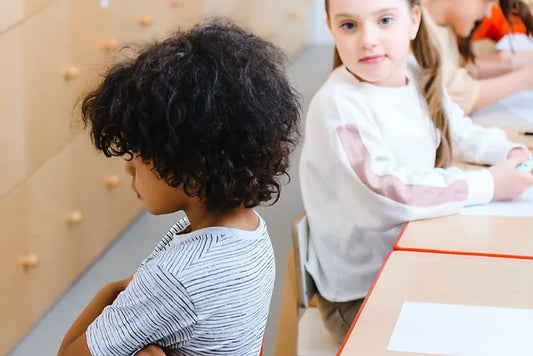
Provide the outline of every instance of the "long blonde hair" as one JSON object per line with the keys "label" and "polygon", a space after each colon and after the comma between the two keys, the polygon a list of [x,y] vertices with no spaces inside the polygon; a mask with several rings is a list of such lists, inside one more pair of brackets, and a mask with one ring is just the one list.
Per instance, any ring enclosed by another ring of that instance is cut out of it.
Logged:
{"label": "long blonde hair", "polygon": [[[437,48],[424,21],[423,15],[416,38],[411,43],[411,49],[419,65],[424,72],[424,76],[421,87],[428,106],[429,115],[436,128],[440,131],[441,137],[441,142],[437,149],[435,167],[446,167],[451,163],[452,157],[452,150],[448,120],[442,101],[443,96],[442,75],[441,69],[442,61]],[[333,70],[343,64],[338,52],[337,48],[335,45],[333,63]],[[411,7],[417,6],[420,7],[420,0],[407,0]],[[329,0],[325,0],[325,8],[329,20]]]}

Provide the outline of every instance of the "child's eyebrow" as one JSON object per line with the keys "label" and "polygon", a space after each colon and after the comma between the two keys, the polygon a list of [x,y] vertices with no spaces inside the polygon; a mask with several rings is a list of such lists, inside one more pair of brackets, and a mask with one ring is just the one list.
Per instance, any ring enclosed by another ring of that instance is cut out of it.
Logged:
{"label": "child's eyebrow", "polygon": [[[380,9],[372,13],[371,15],[378,15],[384,13],[392,13],[390,12],[396,13],[400,10],[399,9],[395,7],[392,7],[388,8]],[[345,13],[344,13],[340,13],[333,16],[334,19],[345,18],[358,18],[361,17],[355,14]]]}

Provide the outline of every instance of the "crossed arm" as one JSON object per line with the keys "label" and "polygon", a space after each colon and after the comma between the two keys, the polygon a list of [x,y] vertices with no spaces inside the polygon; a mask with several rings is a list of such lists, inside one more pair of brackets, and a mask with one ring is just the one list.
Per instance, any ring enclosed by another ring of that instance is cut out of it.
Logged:
{"label": "crossed arm", "polygon": [[[125,290],[132,278],[132,275],[126,279],[109,283],[102,288],[85,308],[72,325],[67,332],[62,342],[58,352],[58,356],[92,356],[87,344],[86,331],[88,327],[102,312],[105,307],[111,304],[122,291]],[[150,345],[138,352],[136,356],[164,356],[165,354],[160,348],[154,345]]]}

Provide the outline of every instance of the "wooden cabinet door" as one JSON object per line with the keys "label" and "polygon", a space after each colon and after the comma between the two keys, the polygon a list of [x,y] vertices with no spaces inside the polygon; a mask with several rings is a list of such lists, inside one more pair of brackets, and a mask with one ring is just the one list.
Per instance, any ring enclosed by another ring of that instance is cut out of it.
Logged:
{"label": "wooden cabinet door", "polygon": [[0,200],[18,183],[24,179],[28,172],[26,149],[26,140],[24,120],[24,95],[23,81],[24,77],[22,56],[22,32],[16,28],[0,35],[0,68],[2,68],[2,80],[0,80],[0,153],[0,167],[4,167],[0,176]]}
{"label": "wooden cabinet door", "polygon": [[57,0],[49,4],[44,10],[20,25],[23,35],[24,110],[27,142],[27,150],[29,167],[32,172],[47,159],[59,151],[71,138],[71,132],[72,122],[71,118],[72,106],[71,98],[72,82],[76,80],[75,69],[70,61],[69,48],[68,6],[67,0]]}
{"label": "wooden cabinet door", "polygon": [[[28,307],[30,294],[40,292],[29,288],[28,278],[33,272],[34,265],[26,244],[27,238],[26,199],[23,189],[17,189],[0,202],[0,313],[0,354],[4,356],[31,327],[34,321],[33,311]],[[29,268],[23,267],[25,262]]]}
{"label": "wooden cabinet door", "polygon": [[123,228],[127,227],[134,217],[140,212],[142,205],[131,188],[131,180],[124,171],[124,161],[119,158],[107,158],[101,153],[97,152],[90,141],[88,134],[82,132],[73,142],[71,147],[73,156],[73,194],[74,204],[83,215],[83,223],[78,227],[80,236],[76,240],[75,253],[79,258],[79,262],[82,268],[86,268],[110,243],[116,239]]}
{"label": "wooden cabinet door", "polygon": [[144,42],[163,39],[167,37],[179,27],[185,28],[199,21],[202,15],[202,2],[195,0],[185,0],[181,2],[175,2],[171,0],[115,0],[110,2],[109,8],[110,14],[110,29],[111,35],[123,44]]}
{"label": "wooden cabinet door", "polygon": [[80,238],[80,226],[85,223],[82,213],[74,203],[72,187],[73,178],[72,165],[72,150],[64,149],[48,161],[29,178],[25,187],[28,201],[26,216],[26,222],[28,230],[28,250],[37,255],[40,261],[38,268],[32,271],[28,279],[30,289],[34,291],[30,305],[36,315],[40,316],[73,281],[82,270],[78,261],[81,257],[76,253],[76,247]]}

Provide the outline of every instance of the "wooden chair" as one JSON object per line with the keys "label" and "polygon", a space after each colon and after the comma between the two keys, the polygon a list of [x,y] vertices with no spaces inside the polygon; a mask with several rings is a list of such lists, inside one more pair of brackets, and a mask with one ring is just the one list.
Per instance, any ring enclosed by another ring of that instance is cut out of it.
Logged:
{"label": "wooden chair", "polygon": [[281,303],[275,352],[275,356],[295,356],[299,355],[312,356],[323,356],[335,355],[339,348],[324,326],[314,298],[317,290],[313,280],[304,267],[307,260],[309,229],[305,213],[303,210],[294,221],[292,231],[293,248],[289,253],[286,265],[286,270]]}

